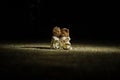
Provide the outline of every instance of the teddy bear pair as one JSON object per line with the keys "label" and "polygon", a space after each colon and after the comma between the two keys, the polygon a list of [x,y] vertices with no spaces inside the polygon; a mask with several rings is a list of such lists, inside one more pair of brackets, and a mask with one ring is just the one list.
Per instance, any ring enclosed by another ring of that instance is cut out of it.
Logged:
{"label": "teddy bear pair", "polygon": [[61,28],[63,29],[59,28],[61,27],[55,26],[52,31],[53,36],[52,37],[51,44],[51,48],[54,49],[60,49],[71,50],[72,48],[70,41],[71,39],[69,33],[69,29],[65,28]]}

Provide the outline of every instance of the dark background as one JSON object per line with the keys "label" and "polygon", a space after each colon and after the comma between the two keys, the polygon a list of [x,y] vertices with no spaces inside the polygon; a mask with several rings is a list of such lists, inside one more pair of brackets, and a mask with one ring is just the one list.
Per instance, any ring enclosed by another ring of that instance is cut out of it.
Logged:
{"label": "dark background", "polygon": [[1,36],[1,40],[24,40],[34,40],[41,41],[50,40],[52,35],[51,32],[53,27],[57,25],[58,26],[62,27],[66,27],[70,29],[70,31],[71,37],[73,41],[78,40],[98,40],[117,41],[119,42],[119,36],[120,32],[118,28],[119,26],[117,18],[117,14],[118,10],[116,10],[116,7],[113,7],[113,4],[109,4],[109,2],[84,2],[72,0],[67,1],[63,0],[26,0],[22,1],[19,0],[15,1],[8,1],[7,3],[7,7],[5,17],[5,25],[1,26],[0,32]]}

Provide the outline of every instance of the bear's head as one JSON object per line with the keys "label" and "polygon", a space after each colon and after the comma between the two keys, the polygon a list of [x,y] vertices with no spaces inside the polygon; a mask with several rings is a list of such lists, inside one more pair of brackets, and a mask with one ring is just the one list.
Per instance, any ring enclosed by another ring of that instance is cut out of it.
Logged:
{"label": "bear's head", "polygon": [[61,37],[69,37],[69,29],[65,28],[62,28],[61,31]]}
{"label": "bear's head", "polygon": [[61,31],[60,27],[56,26],[53,28],[52,34],[53,32],[53,36],[59,37],[61,35]]}

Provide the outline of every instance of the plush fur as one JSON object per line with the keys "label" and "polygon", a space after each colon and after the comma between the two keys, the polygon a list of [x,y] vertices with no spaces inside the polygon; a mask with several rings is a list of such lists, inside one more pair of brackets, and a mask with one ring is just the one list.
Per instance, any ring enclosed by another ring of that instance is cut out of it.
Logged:
{"label": "plush fur", "polygon": [[60,49],[71,50],[72,48],[70,41],[71,39],[69,33],[70,35],[69,30],[70,29],[64,28],[60,29],[60,27],[55,26],[52,31],[53,34],[51,42],[51,48],[56,49]]}

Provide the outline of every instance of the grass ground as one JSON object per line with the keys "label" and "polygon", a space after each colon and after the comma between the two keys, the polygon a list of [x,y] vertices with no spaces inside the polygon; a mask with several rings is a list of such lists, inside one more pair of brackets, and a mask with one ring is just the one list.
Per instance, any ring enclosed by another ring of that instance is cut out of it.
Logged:
{"label": "grass ground", "polygon": [[105,79],[109,80],[113,78],[114,79],[118,77],[119,78],[120,60],[120,46],[118,45],[98,44],[86,44],[78,43],[72,44],[73,48],[73,50],[58,50],[50,49],[49,46],[51,44],[47,43],[5,43],[0,45],[0,73],[1,77],[15,78],[19,79],[24,78],[29,79],[34,78],[42,80],[66,80],[70,79],[74,80],[83,79]]}

